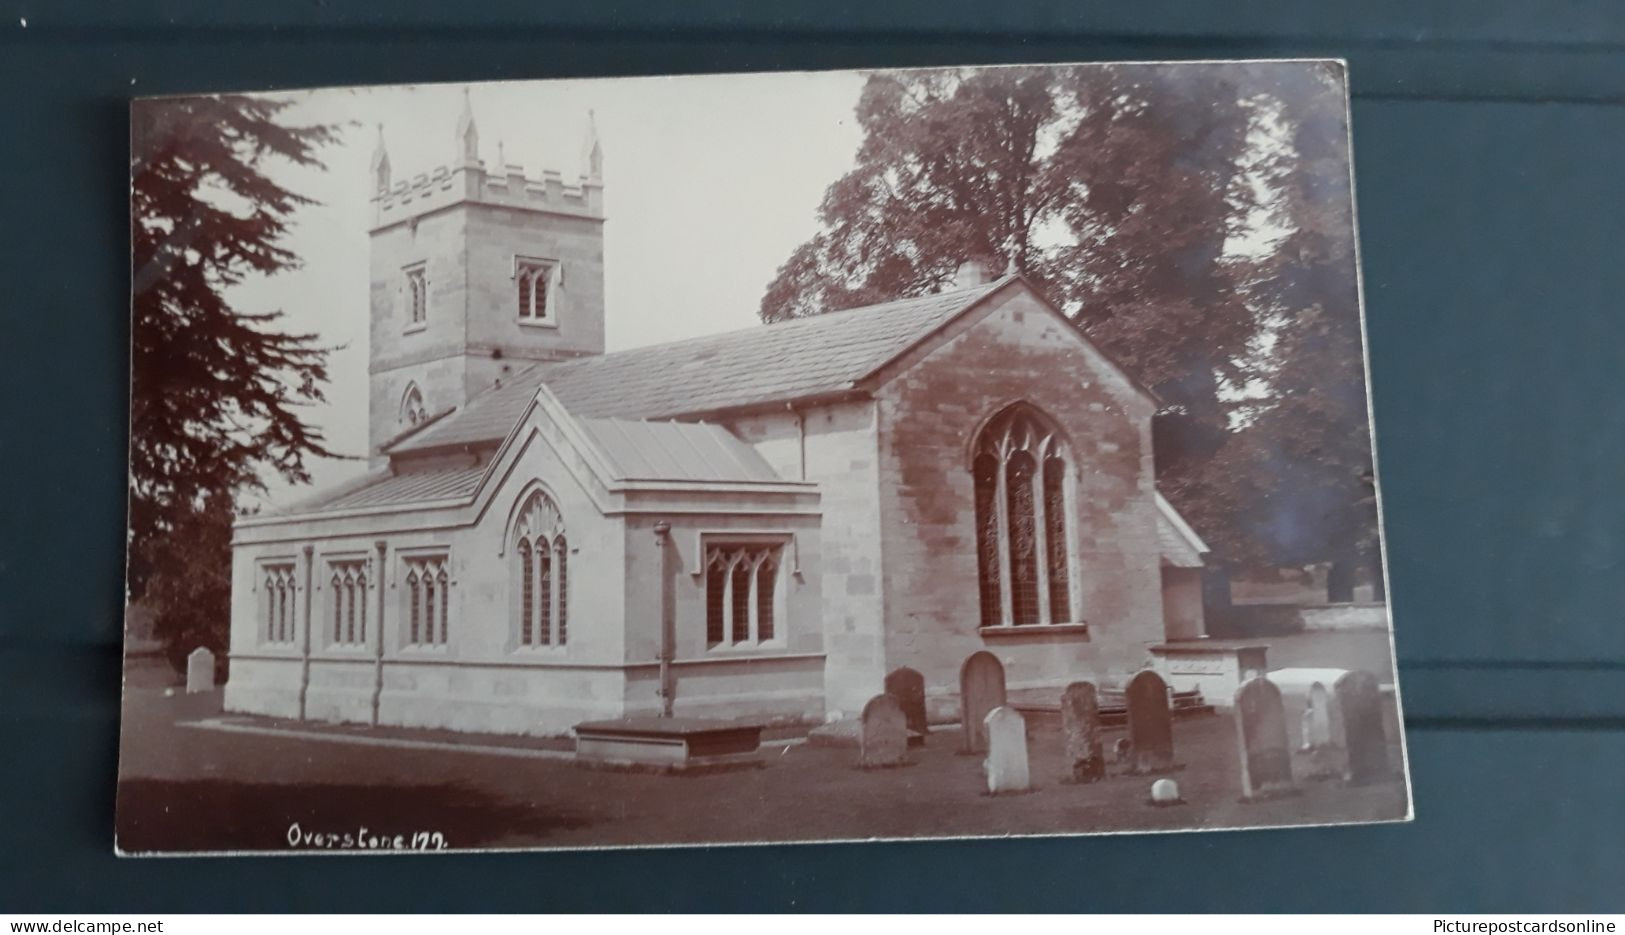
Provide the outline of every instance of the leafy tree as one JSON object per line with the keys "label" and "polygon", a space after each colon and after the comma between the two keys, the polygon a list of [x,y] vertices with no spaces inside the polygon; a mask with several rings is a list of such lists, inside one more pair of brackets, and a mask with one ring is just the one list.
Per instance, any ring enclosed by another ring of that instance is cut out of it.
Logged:
{"label": "leafy tree", "polygon": [[1286,142],[1263,168],[1267,183],[1277,194],[1274,205],[1283,235],[1246,289],[1251,299],[1276,326],[1265,379],[1269,389],[1266,403],[1238,439],[1244,450],[1242,470],[1263,483],[1247,505],[1253,540],[1272,563],[1333,562],[1328,588],[1332,600],[1350,600],[1355,566],[1375,560],[1378,549],[1359,306],[1343,86],[1338,65],[1275,71],[1268,93],[1290,117]]}
{"label": "leafy tree", "polygon": [[173,667],[184,671],[186,654],[200,646],[210,649],[222,661],[228,647],[231,591],[231,562],[230,545],[234,512],[232,495],[222,492],[210,493],[199,508],[180,511],[164,534],[148,543],[148,556],[153,569],[147,584],[144,600],[154,608],[153,629]]}
{"label": "leafy tree", "polygon": [[1206,475],[1228,434],[1229,414],[1222,387],[1243,380],[1238,368],[1259,328],[1238,286],[1247,276],[1227,247],[1259,210],[1248,141],[1260,118],[1247,70],[1124,65],[1074,68],[1021,68],[876,74],[867,81],[856,112],[865,136],[852,171],[831,186],[820,208],[822,231],[795,251],[765,292],[759,315],[773,321],[939,290],[964,258],[985,257],[1015,266],[1066,308],[1097,342],[1160,393],[1167,405],[1158,422],[1159,473],[1168,492],[1210,536],[1225,540],[1227,514],[1212,507],[1224,482]]}
{"label": "leafy tree", "polygon": [[[237,491],[261,487],[260,471],[270,470],[293,482],[308,481],[305,457],[330,454],[319,431],[304,420],[300,407],[322,401],[328,352],[313,336],[278,330],[281,313],[240,311],[228,303],[227,291],[246,277],[298,269],[300,260],[282,243],[294,211],[313,202],[275,182],[266,172],[274,164],[314,165],[317,151],[336,137],[334,126],[285,126],[277,119],[290,103],[269,98],[228,95],[169,99],[138,104],[132,111],[131,200],[132,284],[132,391],[129,598],[140,599],[157,571],[186,577],[226,565],[230,550],[215,536],[179,542],[199,522],[219,522]],[[219,554],[204,561],[202,542],[218,545]],[[176,598],[180,592],[166,584],[158,592]],[[177,558],[191,556],[198,564],[174,564]]]}
{"label": "leafy tree", "polygon": [[853,169],[830,187],[820,208],[821,231],[794,251],[764,295],[759,315],[774,321],[940,290],[961,260],[979,256],[1014,265],[1067,310],[1095,341],[1155,390],[1165,403],[1154,424],[1159,485],[1217,550],[1220,566],[1348,559],[1348,542],[1368,550],[1375,542],[1352,239],[1341,76],[1331,67],[1263,63],[1244,66],[1017,68],[877,74],[865,86],[856,113],[865,135]]}

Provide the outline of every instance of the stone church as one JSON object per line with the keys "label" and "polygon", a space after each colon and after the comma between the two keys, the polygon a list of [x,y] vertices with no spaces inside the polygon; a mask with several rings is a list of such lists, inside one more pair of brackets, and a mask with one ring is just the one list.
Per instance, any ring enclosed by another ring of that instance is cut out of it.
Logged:
{"label": "stone church", "polygon": [[578,181],[480,162],[476,123],[465,101],[452,165],[396,181],[380,137],[370,180],[370,449],[374,462],[366,476],[277,512],[241,517],[235,526],[228,710],[285,717],[490,732],[560,735],[582,720],[642,714],[822,721],[856,714],[892,669],[907,665],[923,673],[935,715],[956,712],[959,665],[983,648],[1003,660],[1012,691],[1091,677],[1116,682],[1148,664],[1156,644],[1203,635],[1199,577],[1205,546],[1154,488],[1151,421],[1157,403],[1019,274],[992,278],[973,262],[948,291],[815,317],[613,353],[604,353],[604,176],[594,133]]}

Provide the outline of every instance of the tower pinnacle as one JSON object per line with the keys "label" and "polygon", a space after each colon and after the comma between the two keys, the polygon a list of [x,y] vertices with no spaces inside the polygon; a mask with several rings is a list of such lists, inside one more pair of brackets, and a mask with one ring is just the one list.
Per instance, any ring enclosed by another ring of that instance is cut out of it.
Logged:
{"label": "tower pinnacle", "polygon": [[479,143],[478,132],[472,109],[469,91],[465,86],[463,106],[456,128],[456,137],[459,149],[459,158],[464,165],[477,165],[479,161]]}
{"label": "tower pinnacle", "polygon": [[583,177],[595,181],[602,181],[602,165],[603,155],[596,125],[595,113],[589,109],[588,116],[588,129],[583,143],[582,172]]}
{"label": "tower pinnacle", "polygon": [[370,165],[375,193],[383,193],[388,191],[391,183],[391,172],[389,158],[385,147],[382,123],[378,123],[377,136],[374,150],[371,157]]}

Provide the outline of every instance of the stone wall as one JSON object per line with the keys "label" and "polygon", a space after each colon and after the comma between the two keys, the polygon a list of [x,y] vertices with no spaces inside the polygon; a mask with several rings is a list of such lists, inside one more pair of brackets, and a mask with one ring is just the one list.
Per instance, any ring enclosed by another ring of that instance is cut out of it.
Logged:
{"label": "stone wall", "polygon": [[[884,550],[885,669],[908,665],[923,672],[931,696],[956,694],[959,665],[972,652],[988,648],[1005,663],[1010,687],[1059,686],[1075,678],[1121,676],[1148,662],[1147,648],[1163,638],[1160,562],[1150,444],[1151,402],[1056,315],[1025,290],[1010,288],[901,360],[878,393],[881,544]],[[971,452],[976,430],[999,411],[1020,400],[1038,407],[1062,427],[1077,463],[1074,503],[1082,600],[1072,615],[1087,631],[1026,627],[983,630],[980,626]]]}
{"label": "stone wall", "polygon": [[783,478],[802,478],[819,484],[822,552],[818,585],[824,633],[824,691],[827,717],[856,716],[868,699],[882,691],[885,671],[883,576],[881,548],[875,405],[867,400],[820,405],[800,412],[788,411],[739,419],[730,425],[737,435],[754,445]]}

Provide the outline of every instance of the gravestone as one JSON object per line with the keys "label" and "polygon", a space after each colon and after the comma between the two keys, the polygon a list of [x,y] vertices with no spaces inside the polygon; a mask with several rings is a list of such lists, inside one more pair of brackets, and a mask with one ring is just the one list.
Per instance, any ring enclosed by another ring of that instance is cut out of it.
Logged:
{"label": "gravestone", "polygon": [[1156,672],[1145,670],[1137,674],[1129,683],[1126,691],[1129,737],[1131,744],[1133,771],[1142,773],[1168,770],[1174,767],[1172,722],[1166,683]]}
{"label": "gravestone", "polygon": [[1304,746],[1309,749],[1317,749],[1332,745],[1331,723],[1330,698],[1323,683],[1316,682],[1311,686],[1304,716]]}
{"label": "gravestone", "polygon": [[206,648],[199,647],[187,655],[186,690],[187,694],[214,690],[214,654]]}
{"label": "gravestone", "polygon": [[1383,700],[1375,676],[1365,671],[1350,671],[1338,679],[1333,688],[1340,711],[1344,737],[1343,747],[1346,758],[1345,779],[1352,784],[1363,784],[1388,778],[1390,772],[1386,737],[1383,722]]}
{"label": "gravestone", "polygon": [[1234,703],[1244,800],[1291,790],[1292,774],[1285,708],[1279,688],[1263,677],[1255,677],[1243,683],[1236,692]]}
{"label": "gravestone", "polygon": [[960,672],[961,710],[964,751],[968,753],[982,753],[987,751],[985,720],[990,711],[1006,704],[1005,674],[1002,665],[994,655],[986,651],[978,651],[966,658]]}
{"label": "gravestone", "polygon": [[859,741],[860,754],[859,766],[863,768],[881,768],[902,765],[906,760],[908,733],[905,713],[897,699],[887,693],[873,697],[865,706],[861,714]]}
{"label": "gravestone", "polygon": [[1025,719],[1013,708],[1001,705],[989,712],[984,720],[987,742],[987,753],[984,764],[989,794],[1026,792],[1031,788]]}
{"label": "gravestone", "polygon": [[884,680],[884,691],[898,702],[905,716],[908,732],[921,738],[929,732],[927,721],[924,678],[920,672],[909,667],[901,667],[888,674]]}
{"label": "gravestone", "polygon": [[1064,761],[1067,779],[1072,782],[1087,783],[1105,778],[1105,759],[1101,735],[1097,689],[1092,682],[1083,681],[1070,683],[1063,692],[1061,700],[1061,715],[1064,740]]}

